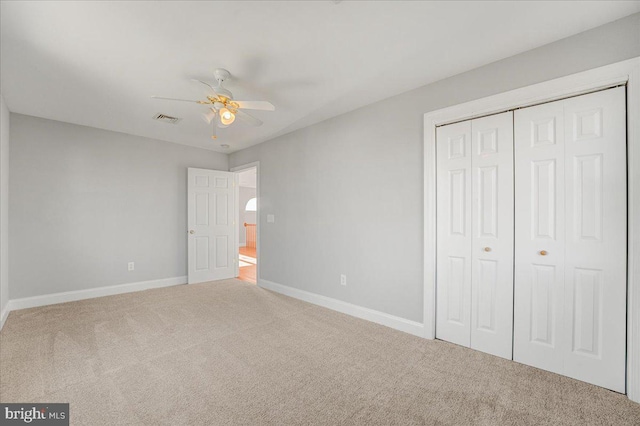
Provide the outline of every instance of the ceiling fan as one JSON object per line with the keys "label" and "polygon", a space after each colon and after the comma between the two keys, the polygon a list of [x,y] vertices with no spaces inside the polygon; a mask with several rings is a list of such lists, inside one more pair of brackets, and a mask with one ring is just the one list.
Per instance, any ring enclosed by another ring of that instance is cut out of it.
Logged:
{"label": "ceiling fan", "polygon": [[217,69],[213,72],[217,82],[215,87],[207,82],[196,79],[191,79],[206,86],[210,89],[211,93],[206,96],[206,100],[193,100],[169,98],[156,96],[151,97],[155,99],[189,102],[207,106],[208,111],[202,115],[207,123],[212,124],[212,138],[217,139],[216,127],[221,128],[227,127],[233,123],[236,117],[249,124],[255,126],[260,126],[264,122],[242,110],[244,109],[257,110],[274,111],[275,107],[270,102],[264,101],[242,101],[234,100],[233,95],[230,91],[222,87],[223,82],[231,76],[230,72],[224,69]]}

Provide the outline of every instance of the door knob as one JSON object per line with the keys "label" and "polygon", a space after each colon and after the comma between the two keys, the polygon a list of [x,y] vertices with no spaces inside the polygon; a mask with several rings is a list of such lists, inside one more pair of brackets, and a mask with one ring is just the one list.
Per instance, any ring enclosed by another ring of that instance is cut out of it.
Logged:
{"label": "door knob", "polygon": [[547,251],[543,250],[542,249],[539,253],[539,255],[544,256],[545,256],[549,253]]}
{"label": "door knob", "polygon": [[189,233],[189,234],[193,234],[196,232],[194,230],[190,230]]}
{"label": "door knob", "polygon": [[490,252],[492,249],[489,247],[484,247],[483,251],[484,250],[486,252]]}

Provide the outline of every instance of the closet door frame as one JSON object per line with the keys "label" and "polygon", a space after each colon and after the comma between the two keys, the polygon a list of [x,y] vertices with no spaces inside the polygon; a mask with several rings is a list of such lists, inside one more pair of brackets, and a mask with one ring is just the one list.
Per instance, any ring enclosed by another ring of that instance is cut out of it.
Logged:
{"label": "closet door frame", "polygon": [[436,310],[436,127],[451,123],[584,94],[626,84],[628,189],[627,318],[627,363],[626,392],[631,401],[640,402],[640,56],[632,59],[601,67],[465,103],[426,113],[424,117],[424,338],[435,339]]}

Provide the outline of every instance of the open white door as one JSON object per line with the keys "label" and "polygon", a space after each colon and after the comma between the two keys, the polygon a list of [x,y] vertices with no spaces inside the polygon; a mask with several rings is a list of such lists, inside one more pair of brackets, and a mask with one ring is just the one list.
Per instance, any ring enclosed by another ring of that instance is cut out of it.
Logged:
{"label": "open white door", "polygon": [[188,284],[231,278],[235,277],[237,256],[236,252],[235,207],[235,173],[194,168],[188,168]]}

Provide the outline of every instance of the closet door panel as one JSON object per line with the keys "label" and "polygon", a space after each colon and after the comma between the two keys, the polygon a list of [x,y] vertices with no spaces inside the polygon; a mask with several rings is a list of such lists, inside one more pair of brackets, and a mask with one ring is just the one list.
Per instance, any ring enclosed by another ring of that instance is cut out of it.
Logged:
{"label": "closet door panel", "polygon": [[471,262],[471,123],[468,121],[440,127],[437,130],[437,252],[437,305],[436,338],[470,347]]}
{"label": "closet door panel", "polygon": [[621,392],[625,391],[625,370],[627,229],[626,178],[625,89],[620,87],[515,111],[515,148],[516,214],[514,360]]}
{"label": "closet door panel", "polygon": [[509,359],[512,357],[513,273],[513,117],[511,112],[499,114],[472,120],[471,124],[472,130],[472,209],[471,334],[471,348]]}
{"label": "closet door panel", "polygon": [[565,375],[621,392],[625,390],[626,281],[627,233],[625,87],[611,89],[565,100],[565,130],[566,179],[565,186],[567,210],[565,284],[565,332],[568,343],[565,365]]}
{"label": "closet door panel", "polygon": [[515,267],[514,322],[514,360],[557,373],[563,373],[563,319],[564,297],[564,122],[563,105],[561,101],[522,109],[515,111]]}

